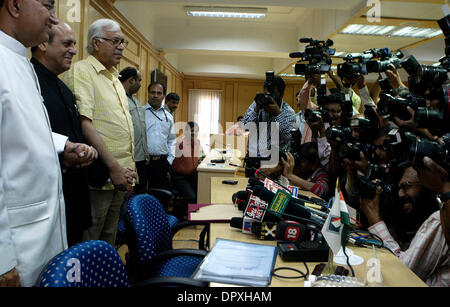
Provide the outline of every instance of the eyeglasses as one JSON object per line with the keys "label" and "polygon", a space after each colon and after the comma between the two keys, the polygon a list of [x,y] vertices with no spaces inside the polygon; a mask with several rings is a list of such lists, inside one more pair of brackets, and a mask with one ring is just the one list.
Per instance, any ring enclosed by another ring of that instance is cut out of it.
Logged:
{"label": "eyeglasses", "polygon": [[398,185],[399,189],[401,189],[405,191],[412,187],[413,186],[419,185],[422,183],[418,182],[411,182],[405,181],[407,182],[404,182]]}
{"label": "eyeglasses", "polygon": [[121,43],[125,48],[127,47],[129,42],[125,39],[114,38],[112,39],[101,37],[96,38],[99,39],[110,41],[113,45],[114,47],[118,47]]}

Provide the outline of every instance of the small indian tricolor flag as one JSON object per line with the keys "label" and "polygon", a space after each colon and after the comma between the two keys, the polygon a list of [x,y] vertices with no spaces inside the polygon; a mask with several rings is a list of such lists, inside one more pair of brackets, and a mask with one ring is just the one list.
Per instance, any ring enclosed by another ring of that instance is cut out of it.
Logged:
{"label": "small indian tricolor flag", "polygon": [[[344,200],[342,193],[336,188],[332,207],[331,208],[327,220],[326,220],[322,229],[322,233],[333,253],[337,254],[342,246],[345,246],[347,239],[348,233],[350,226],[350,217],[347,206]],[[337,182],[337,187],[339,187],[339,183]]]}

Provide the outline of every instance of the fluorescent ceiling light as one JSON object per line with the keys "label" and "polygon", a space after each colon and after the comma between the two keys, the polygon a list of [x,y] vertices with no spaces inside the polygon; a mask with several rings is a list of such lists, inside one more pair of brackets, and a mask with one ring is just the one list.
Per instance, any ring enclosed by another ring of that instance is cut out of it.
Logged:
{"label": "fluorescent ceiling light", "polygon": [[257,19],[266,17],[267,12],[267,8],[254,8],[232,7],[199,7],[185,6],[184,9],[188,16],[201,17],[231,18],[242,18]]}
{"label": "fluorescent ceiling light", "polygon": [[302,76],[294,74],[290,74],[285,73],[278,75],[282,77],[294,77],[298,78],[302,77]]}
{"label": "fluorescent ceiling light", "polygon": [[351,24],[344,29],[339,33],[343,34],[347,34],[364,35],[375,35],[379,36],[384,35],[395,29],[395,27],[393,26],[389,26],[369,25],[355,24]]}
{"label": "fluorescent ceiling light", "polygon": [[408,27],[403,27],[391,33],[390,36],[410,37],[423,38],[431,38],[435,36],[439,35],[443,33],[440,29],[432,28],[428,28]]}
{"label": "fluorescent ceiling light", "polygon": [[341,31],[340,34],[364,35],[385,36],[411,37],[414,38],[431,38],[436,36],[442,34],[442,30],[435,28],[404,27],[391,26],[371,25],[355,24],[351,24]]}

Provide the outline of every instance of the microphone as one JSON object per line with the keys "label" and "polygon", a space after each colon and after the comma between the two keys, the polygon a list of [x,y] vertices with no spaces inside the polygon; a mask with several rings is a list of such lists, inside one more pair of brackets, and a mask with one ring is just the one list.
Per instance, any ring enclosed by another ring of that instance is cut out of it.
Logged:
{"label": "microphone", "polygon": [[290,58],[303,58],[304,54],[303,52],[291,52],[289,55]]}
{"label": "microphone", "polygon": [[243,211],[246,207],[251,194],[251,191],[247,190],[245,191],[239,191],[233,194],[232,199],[233,203],[237,205],[238,209],[241,211]]}
{"label": "microphone", "polygon": [[[315,214],[324,219],[328,217],[327,213],[305,206],[305,201],[310,201],[312,202],[310,198],[305,196],[304,198],[305,200],[292,197],[285,211],[290,214],[305,218],[310,218],[311,213]],[[253,194],[266,202],[270,203],[276,194],[268,190],[267,189],[263,190],[258,187],[255,187]],[[309,216],[304,214],[305,210]]]}
{"label": "microphone", "polygon": [[[289,193],[292,195],[292,192],[285,186],[278,181],[269,177],[265,173],[260,170],[253,167],[252,167],[248,169],[250,169],[255,171],[255,173],[258,173],[265,177],[264,178],[268,179],[272,181],[284,189]],[[250,178],[249,181],[250,183]]]}
{"label": "microphone", "polygon": [[237,218],[235,217],[230,220],[230,226],[236,228],[241,229],[245,233],[251,233],[256,235],[258,239],[263,240],[267,240],[298,241],[305,241],[309,240],[309,235],[305,226],[297,222],[293,221],[280,221],[279,223],[269,222],[260,222],[249,219],[247,220],[244,218]]}
{"label": "microphone", "polygon": [[264,183],[262,182],[258,179],[254,177],[250,177],[248,181],[248,185],[253,186],[251,187],[256,186],[264,186]]}
{"label": "microphone", "polygon": [[[322,219],[318,217],[311,216],[310,219],[307,219],[289,214],[276,211],[266,208],[260,208],[260,210],[271,213],[272,215],[270,216],[276,217],[276,215],[280,215],[290,219],[298,220],[300,222],[308,224],[312,224],[316,226],[320,229],[323,227],[324,223],[323,219]],[[250,206],[254,207],[256,206],[252,205]],[[281,221],[280,217],[278,219]]]}
{"label": "microphone", "polygon": [[[291,198],[285,210],[288,214],[296,215],[297,216],[305,219],[309,219],[311,216],[310,212],[306,210],[306,208],[294,202]],[[257,186],[254,188],[253,195],[254,195],[265,201],[270,204],[275,196],[275,193],[272,192],[263,187]]]}

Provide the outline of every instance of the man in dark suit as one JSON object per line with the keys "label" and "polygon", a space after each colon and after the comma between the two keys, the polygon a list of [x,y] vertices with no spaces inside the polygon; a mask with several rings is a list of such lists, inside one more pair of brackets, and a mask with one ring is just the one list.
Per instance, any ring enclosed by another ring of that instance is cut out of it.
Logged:
{"label": "man in dark suit", "polygon": [[[72,59],[76,52],[75,46],[76,42],[73,31],[68,24],[60,23],[52,28],[49,37],[49,41],[32,48],[33,56],[31,60],[39,80],[41,91],[48,113],[52,131],[68,136],[71,142],[84,143],[79,116],[74,95],[57,76],[69,69],[72,63]],[[87,146],[85,154],[91,157],[90,162],[80,165],[75,165],[68,161],[61,161],[63,181],[63,189],[65,200],[68,244],[71,246],[82,241],[83,231],[92,225],[91,210],[87,177],[84,167],[91,163],[93,159],[97,158],[97,152],[92,146]]]}

